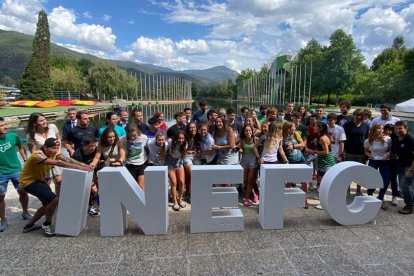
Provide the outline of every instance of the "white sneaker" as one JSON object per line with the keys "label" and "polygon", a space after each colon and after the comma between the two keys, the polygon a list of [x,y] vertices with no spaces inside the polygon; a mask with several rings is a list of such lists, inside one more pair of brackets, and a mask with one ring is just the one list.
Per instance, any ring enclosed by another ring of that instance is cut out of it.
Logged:
{"label": "white sneaker", "polygon": [[51,225],[45,225],[44,222],[41,226],[41,227],[43,230],[45,236],[48,237],[52,237],[56,235],[53,231]]}
{"label": "white sneaker", "polygon": [[323,209],[322,205],[317,205],[316,204],[315,209],[322,210],[323,210]]}
{"label": "white sneaker", "polygon": [[393,196],[392,199],[392,206],[398,206],[398,201],[397,197]]}

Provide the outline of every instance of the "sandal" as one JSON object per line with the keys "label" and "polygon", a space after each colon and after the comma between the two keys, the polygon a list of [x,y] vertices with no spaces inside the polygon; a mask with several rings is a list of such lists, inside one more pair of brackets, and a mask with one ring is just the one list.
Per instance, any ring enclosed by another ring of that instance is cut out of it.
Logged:
{"label": "sandal", "polygon": [[178,205],[182,208],[186,208],[187,204],[186,206],[186,203],[182,202],[179,202]]}
{"label": "sandal", "polygon": [[179,211],[180,210],[180,206],[178,204],[174,204],[172,207],[173,210],[175,211]]}

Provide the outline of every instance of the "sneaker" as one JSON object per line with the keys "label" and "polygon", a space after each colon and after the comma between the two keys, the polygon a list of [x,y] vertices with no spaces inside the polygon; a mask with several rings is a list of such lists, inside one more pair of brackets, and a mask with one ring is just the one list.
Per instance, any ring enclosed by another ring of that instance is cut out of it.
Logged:
{"label": "sneaker", "polygon": [[7,220],[2,220],[0,224],[0,232],[4,232],[6,230],[8,226]]}
{"label": "sneaker", "polygon": [[256,193],[253,198],[253,204],[259,204],[259,197]]}
{"label": "sneaker", "polygon": [[32,219],[32,215],[31,214],[27,212],[23,212],[22,215],[22,219],[25,220],[31,220]]}
{"label": "sneaker", "polygon": [[56,235],[52,230],[52,229],[51,225],[45,225],[44,222],[41,226],[41,227],[43,230],[44,235],[47,237],[52,237]]}
{"label": "sneaker", "polygon": [[406,206],[400,210],[399,211],[400,214],[412,214],[413,212],[413,206]]}
{"label": "sneaker", "polygon": [[385,202],[383,201],[381,205],[381,209],[385,211],[388,210],[388,207],[387,207]]}
{"label": "sneaker", "polygon": [[392,199],[392,206],[398,206],[398,200],[396,196],[393,196]]}
{"label": "sneaker", "polygon": [[249,199],[247,197],[244,202],[244,206],[246,207],[250,207],[251,205],[251,203]]}
{"label": "sneaker", "polygon": [[96,210],[93,206],[89,206],[88,211],[88,215],[94,217],[100,216],[100,212]]}
{"label": "sneaker", "polygon": [[40,225],[32,224],[33,225],[28,225],[24,226],[23,231],[23,233],[27,233],[35,230],[40,229],[41,226]]}
{"label": "sneaker", "polygon": [[323,209],[322,205],[318,204],[320,205],[316,205],[315,208],[315,209],[319,210],[323,210]]}
{"label": "sneaker", "polygon": [[357,196],[363,196],[365,195],[361,192],[357,192],[356,195]]}

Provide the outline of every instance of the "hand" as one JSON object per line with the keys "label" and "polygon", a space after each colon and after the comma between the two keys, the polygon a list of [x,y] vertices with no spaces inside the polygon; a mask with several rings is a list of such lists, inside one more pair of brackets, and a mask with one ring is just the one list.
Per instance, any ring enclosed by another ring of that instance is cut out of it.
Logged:
{"label": "hand", "polygon": [[414,171],[410,170],[407,170],[406,174],[405,172],[405,177],[408,177],[409,178],[413,176]]}
{"label": "hand", "polygon": [[211,145],[211,148],[215,150],[218,150],[220,146],[219,146],[215,144]]}

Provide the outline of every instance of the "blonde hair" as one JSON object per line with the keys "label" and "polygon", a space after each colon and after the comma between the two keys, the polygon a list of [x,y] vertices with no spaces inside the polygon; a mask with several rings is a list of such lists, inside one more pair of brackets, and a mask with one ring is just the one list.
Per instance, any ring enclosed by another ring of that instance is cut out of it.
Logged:
{"label": "blonde hair", "polygon": [[372,144],[376,139],[380,140],[383,145],[384,143],[384,135],[377,137],[376,132],[377,129],[384,126],[381,125],[383,124],[377,123],[375,123],[370,130],[368,136],[368,141],[372,146]]}
{"label": "blonde hair", "polygon": [[271,122],[269,126],[269,130],[264,143],[263,152],[267,152],[268,150],[273,148],[276,147],[276,144],[283,139],[282,128],[282,126],[280,122]]}

